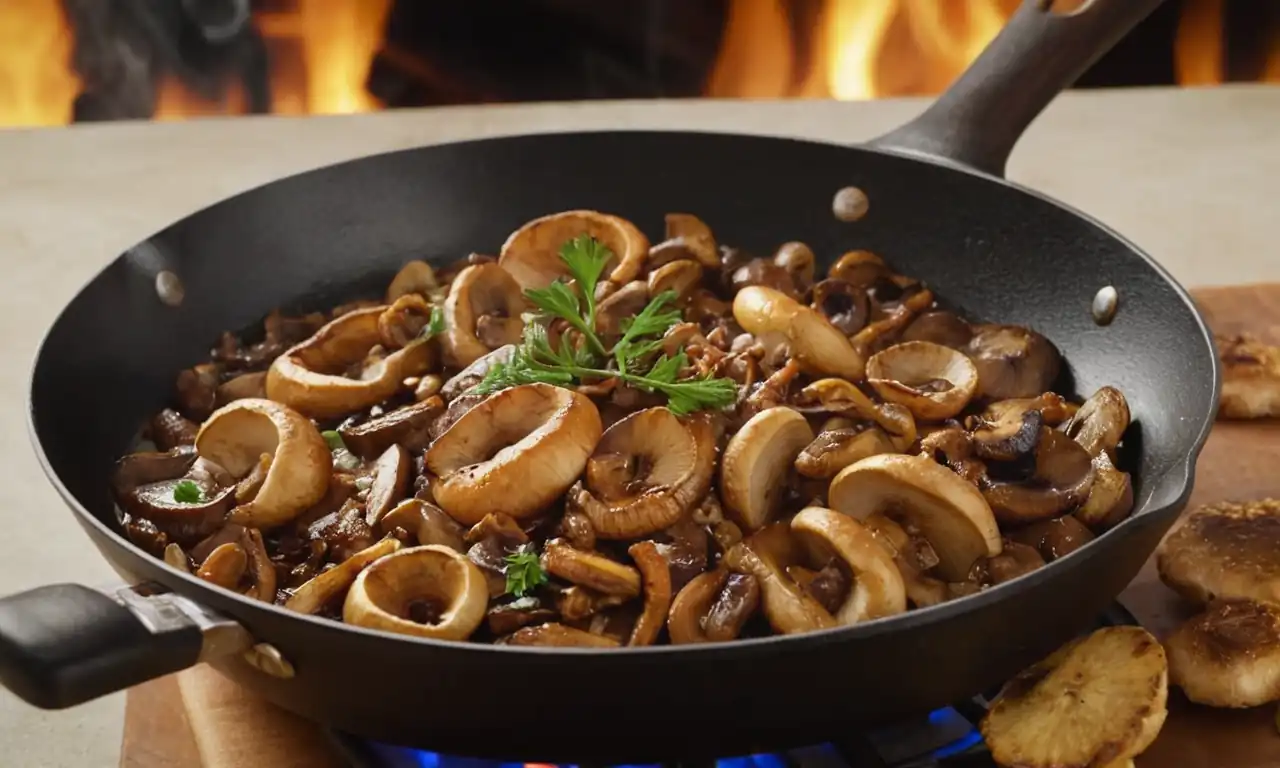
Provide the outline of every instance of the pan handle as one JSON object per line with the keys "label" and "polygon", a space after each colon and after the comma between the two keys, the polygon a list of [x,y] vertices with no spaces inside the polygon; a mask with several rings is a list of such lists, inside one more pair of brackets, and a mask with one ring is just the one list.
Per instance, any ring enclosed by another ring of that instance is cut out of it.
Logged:
{"label": "pan handle", "polygon": [[237,623],[174,593],[155,594],[149,586],[119,587],[107,594],[75,583],[45,586],[0,599],[0,683],[26,702],[45,709],[66,708],[180,670],[204,660],[248,649],[253,644],[250,634]]}
{"label": "pan handle", "polygon": [[1069,86],[1119,40],[1160,5],[1163,0],[1093,0],[1072,14],[1052,9],[1053,0],[1025,0],[1004,28],[962,75],[936,101],[914,120],[867,143],[872,148],[932,158],[1003,178],[1008,157],[1024,130],[1058,93]]}

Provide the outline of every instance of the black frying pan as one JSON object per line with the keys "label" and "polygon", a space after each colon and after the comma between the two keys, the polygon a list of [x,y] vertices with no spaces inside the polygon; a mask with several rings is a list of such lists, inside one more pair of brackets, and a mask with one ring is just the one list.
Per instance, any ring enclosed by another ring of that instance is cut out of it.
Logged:
{"label": "black frying pan", "polygon": [[[49,476],[101,552],[130,583],[158,583],[161,596],[133,589],[107,595],[68,584],[46,587],[0,600],[0,681],[36,706],[63,707],[205,660],[256,693],[316,721],[360,735],[407,745],[488,757],[613,762],[679,754],[736,754],[826,740],[843,729],[920,713],[967,697],[1003,680],[1085,627],[1134,576],[1189,496],[1194,463],[1215,413],[1219,382],[1212,339],[1185,292],[1143,252],[1090,218],[1001,179],[1005,159],[1021,131],[1056,93],[1159,3],[1155,0],[1099,0],[1072,18],[1055,16],[1029,1],[972,69],[921,118],[861,148],[730,135],[622,132],[517,137],[447,145],[376,156],[277,181],[185,218],[115,260],[70,303],[51,329],[35,365],[31,396],[34,442]],[[972,317],[1035,327],[1059,346],[1070,366],[1060,385],[1084,394],[1111,383],[1127,394],[1134,416],[1123,459],[1136,473],[1136,511],[1127,521],[1078,552],[1003,586],[940,606],[838,630],[712,645],[608,651],[520,648],[417,640],[299,615],[230,593],[173,570],[127,542],[115,528],[107,477],[114,458],[127,451],[139,425],[168,399],[175,372],[203,358],[220,330],[250,326],[276,305],[324,307],[362,291],[379,292],[398,266],[411,257],[450,261],[473,249],[495,249],[510,231],[540,214],[580,207],[616,212],[652,230],[669,210],[691,211],[710,222],[722,241],[762,250],[798,238],[828,257],[854,247],[875,250]],[[832,193],[852,183],[869,193],[870,215],[856,224],[838,223],[831,214]],[[1110,326],[1096,325],[1089,308],[1097,291],[1110,284],[1119,291],[1119,310]],[[163,268],[180,277],[186,296],[176,307],[157,297],[156,274]],[[260,644],[252,667],[242,651]]]}

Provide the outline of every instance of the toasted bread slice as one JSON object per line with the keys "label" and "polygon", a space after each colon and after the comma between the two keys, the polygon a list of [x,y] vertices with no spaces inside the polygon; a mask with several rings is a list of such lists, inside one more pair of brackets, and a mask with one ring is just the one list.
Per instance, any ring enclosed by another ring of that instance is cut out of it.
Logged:
{"label": "toasted bread slice", "polygon": [[1219,416],[1230,419],[1251,419],[1280,416],[1280,347],[1266,345],[1247,335],[1216,337],[1219,355],[1223,368],[1223,380]]}
{"label": "toasted bread slice", "polygon": [[1166,641],[1171,681],[1183,689],[1189,700],[1214,707],[1250,707],[1280,700],[1280,607],[1252,600],[1219,600],[1178,628]]}
{"label": "toasted bread slice", "polygon": [[1006,685],[981,724],[981,731],[996,764],[1021,768],[1089,768],[1123,766],[1153,742],[1167,714],[1167,665],[1165,653],[1156,639],[1140,627],[1121,626],[1101,629],[1087,637],[1068,644],[1043,661],[1023,671]]}
{"label": "toasted bread slice", "polygon": [[1236,598],[1260,600],[1280,603],[1280,499],[1261,499],[1238,503],[1229,502],[1202,506],[1185,517],[1157,550],[1157,567],[1160,577],[1167,585],[1192,602],[1203,605],[1217,598]]}

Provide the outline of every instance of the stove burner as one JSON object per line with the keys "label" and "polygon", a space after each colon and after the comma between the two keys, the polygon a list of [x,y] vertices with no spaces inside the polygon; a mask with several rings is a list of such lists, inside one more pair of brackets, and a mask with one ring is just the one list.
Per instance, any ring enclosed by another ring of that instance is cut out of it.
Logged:
{"label": "stove burner", "polygon": [[[936,710],[920,721],[903,723],[858,734],[849,739],[778,752],[712,760],[674,760],[669,762],[619,765],[611,768],[994,768],[976,727],[995,695],[994,690],[965,702]],[[332,737],[353,768],[596,768],[586,765],[512,762],[461,757],[372,742],[335,732]],[[1136,620],[1120,603],[1113,603],[1098,621],[1096,627],[1137,624]]]}

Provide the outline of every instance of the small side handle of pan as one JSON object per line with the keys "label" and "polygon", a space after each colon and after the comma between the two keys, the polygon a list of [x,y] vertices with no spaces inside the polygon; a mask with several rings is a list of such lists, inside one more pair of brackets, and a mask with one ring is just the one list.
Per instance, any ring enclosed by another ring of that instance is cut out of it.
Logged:
{"label": "small side handle of pan", "polygon": [[247,648],[252,643],[245,629],[175,594],[147,594],[145,588],[122,587],[109,594],[72,583],[41,587],[0,599],[0,683],[26,702],[45,709],[67,708],[191,666],[206,658]]}
{"label": "small side handle of pan", "polygon": [[962,75],[927,110],[908,123],[868,143],[873,148],[936,158],[1002,177],[1012,149],[1028,125],[1056,97],[1164,0],[1088,0],[1076,11],[1057,10],[1057,6],[1080,6],[1080,2],[1025,0],[1004,28]]}

